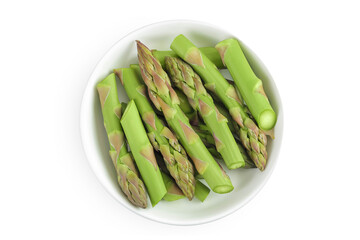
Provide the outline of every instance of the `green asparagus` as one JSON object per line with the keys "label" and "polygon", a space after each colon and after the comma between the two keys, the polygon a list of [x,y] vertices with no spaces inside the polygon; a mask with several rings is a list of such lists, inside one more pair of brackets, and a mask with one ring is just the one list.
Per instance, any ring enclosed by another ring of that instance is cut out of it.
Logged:
{"label": "green asparagus", "polygon": [[239,143],[237,143],[238,147],[239,148],[245,162],[245,165],[242,167],[246,169],[252,168],[256,168],[256,165],[255,164],[248,155],[246,151],[243,146]]}
{"label": "green asparagus", "polygon": [[195,197],[201,201],[201,202],[205,202],[204,201],[207,197],[209,195],[210,189],[204,185],[201,181],[197,180],[196,182],[195,193]]}
{"label": "green asparagus", "polygon": [[[193,128],[213,156],[218,159],[222,159],[222,157],[219,153],[215,148],[215,142],[208,127],[201,122],[199,122],[195,125],[193,125]],[[239,127],[235,121],[233,120],[228,111],[222,104],[218,102],[214,102],[217,108],[222,115],[228,119],[229,128],[235,138],[238,136]],[[240,151],[245,162],[245,165],[241,168],[251,168],[256,167],[253,161],[251,160],[246,151],[242,146],[242,145],[237,142],[237,145]],[[185,112],[183,108],[187,109],[190,108],[192,109],[190,110],[187,111],[186,115],[192,115],[197,112],[193,109],[191,107],[185,95],[181,91],[180,93],[184,96],[182,102],[180,99],[181,105],[180,104],[181,109]],[[181,99],[180,94],[178,94],[179,98]],[[235,139],[238,140],[240,139]]]}
{"label": "green asparagus", "polygon": [[[203,47],[198,49],[205,55],[215,64],[217,68],[221,69],[225,68],[225,67],[219,54],[217,50],[213,47]],[[166,56],[177,57],[177,55],[175,52],[171,51],[166,51],[152,50],[152,55],[153,53],[154,57],[158,59],[163,68],[165,68],[165,58]]]}
{"label": "green asparagus", "polygon": [[162,68],[158,60],[152,55],[150,50],[144,45],[138,41],[137,42],[138,56],[142,77],[148,88],[149,97],[156,107],[163,112],[167,123],[176,134],[186,151],[193,161],[197,170],[204,178],[212,190],[217,193],[226,193],[233,190],[233,186],[230,179],[227,175],[221,168],[206,148],[199,137],[194,131],[190,125],[189,120],[181,110],[179,106],[179,100],[174,90],[166,73]]}
{"label": "green asparagus", "polygon": [[227,67],[234,81],[256,121],[261,129],[266,130],[270,130],[275,126],[277,117],[269,102],[264,90],[262,81],[256,76],[248,62],[243,52],[237,39],[231,38],[223,41],[217,44],[216,47],[221,57],[223,62]]}
{"label": "green asparagus", "polygon": [[104,79],[104,80],[97,84],[97,90],[99,95],[104,123],[110,145],[110,155],[116,170],[118,182],[122,191],[123,191],[131,203],[138,207],[147,208],[147,198],[144,184],[141,179],[140,179],[132,157],[127,150],[123,131],[120,124],[121,112],[122,108],[118,98],[115,74],[111,74]]}
{"label": "green asparagus", "polygon": [[215,102],[215,104],[218,110],[224,117],[228,119],[228,123],[230,131],[234,134],[235,134],[235,136],[239,129],[239,127],[235,121],[234,121],[229,113],[229,111],[223,106],[224,105],[218,102]]}
{"label": "green asparagus", "polygon": [[168,201],[175,201],[180,199],[185,198],[185,196],[174,181],[166,173],[162,172],[161,172],[164,183],[166,187],[167,193],[164,195],[163,200]]}
{"label": "green asparagus", "polygon": [[245,164],[239,149],[238,148],[235,140],[228,126],[227,120],[217,109],[211,97],[207,92],[203,85],[199,76],[195,73],[191,67],[179,58],[171,57],[166,57],[165,62],[166,68],[171,80],[173,81],[178,89],[181,89],[188,98],[191,106],[199,112],[206,125],[207,125],[215,141],[215,145],[217,150],[221,155],[226,165],[230,169],[235,169],[241,167]]}
{"label": "green asparagus", "polygon": [[[161,155],[157,152],[155,152],[155,156],[157,160],[159,166],[162,173],[163,180],[165,184],[167,191],[167,192],[163,198],[163,200],[168,201],[174,201],[180,199],[185,198],[185,196],[175,183],[173,179],[169,176],[169,172],[165,165]],[[199,199],[199,200],[203,202],[206,198],[210,191],[211,190],[198,180],[196,178],[195,193],[195,197]]]}
{"label": "green asparagus", "polygon": [[[168,201],[174,201],[185,198],[185,196],[175,183],[166,173],[162,172],[163,181],[164,181],[167,191],[167,192],[163,198],[163,200]],[[196,179],[195,192],[195,197],[201,201],[202,203],[206,199],[210,191],[211,190],[200,181]]]}
{"label": "green asparagus", "polygon": [[179,99],[180,103],[179,105],[181,109],[187,117],[188,117],[191,124],[192,125],[197,125],[199,122],[199,117],[197,111],[194,110],[190,104],[186,96],[181,90],[177,89],[175,89],[175,91]]}
{"label": "green asparagus", "polygon": [[141,76],[137,75],[136,70],[129,68],[122,68],[114,70],[120,79],[129,98],[135,101],[143,121],[148,133],[149,138],[155,150],[161,152],[167,168],[172,177],[175,179],[177,184],[184,193],[186,197],[190,200],[194,197],[195,185],[194,170],[192,165],[188,158],[184,149],[179,143],[177,139],[170,129],[164,126],[154,111],[147,97],[146,91],[146,87],[141,79]]}
{"label": "green asparagus", "polygon": [[[217,151],[214,147],[215,146],[215,142],[210,131],[208,127],[202,123],[201,123],[197,126],[193,126],[193,127],[195,131],[200,137],[205,145],[213,156],[218,159],[222,159],[222,157]],[[245,162],[245,165],[241,167],[244,168],[250,168],[255,167],[254,163],[249,157],[246,151],[242,146],[242,145],[237,142],[236,141],[237,147],[238,147]]]}
{"label": "green asparagus", "polygon": [[257,126],[246,113],[242,105],[234,87],[228,83],[228,82],[221,74],[214,64],[203,54],[200,51],[194,44],[183,35],[178,35],[171,44],[171,49],[180,57],[191,65],[193,68],[200,76],[205,83],[205,87],[209,90],[215,92],[217,96],[221,99],[223,103],[228,109],[232,117],[240,127],[239,136],[243,145],[247,150],[251,158],[259,169],[262,171],[265,169],[267,157],[267,153],[265,145],[264,146],[266,136],[261,132]]}
{"label": "green asparagus", "polygon": [[135,103],[132,99],[128,104],[123,115],[121,119],[121,124],[123,128],[131,150],[142,177],[144,181],[151,200],[152,206],[155,206],[163,197],[167,193],[166,188],[162,179],[161,173],[156,161],[154,154],[153,148],[147,136]]}

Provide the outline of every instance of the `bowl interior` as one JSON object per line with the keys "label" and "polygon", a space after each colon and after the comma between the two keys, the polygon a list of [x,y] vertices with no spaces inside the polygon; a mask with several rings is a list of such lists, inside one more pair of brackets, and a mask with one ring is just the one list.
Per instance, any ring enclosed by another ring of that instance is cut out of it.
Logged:
{"label": "bowl interior", "polygon": [[[111,195],[122,204],[132,211],[147,218],[161,222],[171,224],[188,225],[204,223],[220,218],[240,208],[253,197],[263,186],[273,171],[278,156],[282,138],[283,124],[282,105],[277,89],[268,71],[259,59],[247,46],[242,43],[245,54],[254,71],[263,81],[265,90],[278,116],[278,121],[275,128],[276,140],[269,140],[268,150],[269,156],[267,167],[264,172],[254,169],[238,169],[229,171],[225,168],[230,177],[235,188],[231,193],[222,195],[211,192],[203,204],[195,198],[191,202],[185,199],[172,202],[162,201],[152,209],[150,202],[148,209],[140,209],[132,206],[121,191],[117,183],[116,174],[108,153],[108,143],[102,120],[101,111],[95,86],[97,82],[106,77],[114,68],[127,67],[133,63],[137,63],[135,40],[140,40],[151,49],[168,50],[171,42],[178,34],[182,33],[190,39],[198,46],[214,46],[217,42],[233,36],[225,31],[207,24],[190,21],[169,21],[146,26],[129,34],[116,43],[99,62],[89,80],[83,99],[81,113],[81,132],[84,149],[91,167],[101,183]],[[119,100],[128,102],[128,98],[121,84],[118,82]]]}

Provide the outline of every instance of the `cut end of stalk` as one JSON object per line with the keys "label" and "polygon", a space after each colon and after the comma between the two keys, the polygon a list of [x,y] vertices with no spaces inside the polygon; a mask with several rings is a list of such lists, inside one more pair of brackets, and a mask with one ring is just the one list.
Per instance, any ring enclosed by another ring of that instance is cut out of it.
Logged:
{"label": "cut end of stalk", "polygon": [[213,190],[214,192],[219,194],[223,194],[231,192],[234,188],[232,185],[222,185],[215,187]]}
{"label": "cut end of stalk", "polygon": [[272,110],[268,110],[270,109],[263,111],[260,115],[259,119],[259,123],[258,123],[260,128],[264,130],[270,130],[275,126],[277,118],[275,112]]}
{"label": "cut end of stalk", "polygon": [[244,167],[245,163],[243,162],[236,162],[238,163],[229,164],[229,167],[227,164],[228,169],[231,170]]}

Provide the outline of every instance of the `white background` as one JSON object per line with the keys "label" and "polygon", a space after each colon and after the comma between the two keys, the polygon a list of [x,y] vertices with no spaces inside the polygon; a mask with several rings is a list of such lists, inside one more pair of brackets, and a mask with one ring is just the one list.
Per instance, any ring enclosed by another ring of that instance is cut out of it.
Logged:
{"label": "white background", "polygon": [[[359,239],[360,207],[360,150],[359,111],[360,15],[355,1],[225,1],[158,1],[31,1],[0,1],[0,105],[1,109],[0,128],[0,239],[122,239],[126,237],[134,239],[188,238],[207,239],[211,236],[226,239]],[[82,95],[93,68],[107,50],[126,33],[147,24],[169,19],[194,19],[222,26],[244,41],[263,61],[273,75],[283,101],[285,117],[285,129],[282,149],[277,167],[268,183],[252,201],[235,213],[215,222],[198,226],[184,227],[170,226],[149,221],[130,212],[109,196],[98,182],[87,162],[81,144],[79,126],[79,114]]]}

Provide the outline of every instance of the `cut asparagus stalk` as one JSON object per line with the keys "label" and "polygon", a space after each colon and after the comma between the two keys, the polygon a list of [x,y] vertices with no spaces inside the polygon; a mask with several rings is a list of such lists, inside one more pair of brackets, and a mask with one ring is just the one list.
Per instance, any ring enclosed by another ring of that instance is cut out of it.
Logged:
{"label": "cut asparagus stalk", "polygon": [[232,117],[229,113],[229,112],[221,103],[215,102],[215,104],[218,110],[224,117],[228,119],[228,124],[230,131],[234,134],[238,132],[239,131],[239,127],[235,121],[234,121]]}
{"label": "cut asparagus stalk", "polygon": [[197,170],[204,178],[212,190],[217,193],[226,193],[233,190],[233,186],[228,176],[221,168],[206,148],[199,137],[192,128],[187,117],[181,110],[179,106],[179,100],[174,90],[166,73],[162,68],[158,60],[152,55],[150,50],[144,45],[138,41],[137,42],[139,64],[141,71],[142,77],[148,88],[148,93],[151,100],[158,109],[162,111],[169,126],[176,134],[186,151],[193,161]]}
{"label": "cut asparagus stalk", "polygon": [[[272,138],[270,139],[275,139],[275,135],[274,128],[273,128],[269,130],[265,130],[261,129],[259,130],[262,131],[266,136],[270,136]],[[244,111],[247,113],[250,118],[256,121],[252,114],[246,105],[242,106],[244,107]],[[234,86],[239,97],[242,103],[243,102],[244,104],[244,99],[243,101],[240,91],[236,85]],[[232,83],[230,84],[233,84],[233,81],[231,81]],[[264,145],[266,146],[266,142]],[[265,139],[266,141],[266,138]]]}
{"label": "cut asparagus stalk", "polygon": [[162,172],[161,171],[162,177],[167,191],[168,192],[164,195],[163,200],[168,201],[175,201],[180,199],[185,198],[185,196],[174,181],[166,174]]}
{"label": "cut asparagus stalk", "polygon": [[235,140],[228,126],[227,120],[217,109],[211,97],[207,92],[203,85],[199,76],[195,73],[191,67],[179,58],[171,57],[166,57],[165,62],[166,68],[171,80],[174,82],[176,87],[182,90],[187,97],[193,109],[199,112],[206,125],[207,125],[215,141],[215,146],[217,150],[221,155],[226,165],[230,169],[235,169],[241,167],[245,164],[239,149],[238,148]]}
{"label": "cut asparagus stalk", "polygon": [[[194,130],[199,136],[212,155],[214,157],[218,159],[223,159],[219,152],[215,149],[215,142],[207,126],[200,122],[195,126],[193,125]],[[232,118],[228,111],[222,104],[218,102],[214,102],[217,108],[222,115],[228,119],[229,128],[235,138],[238,136],[237,134],[239,130],[239,126],[237,124]],[[252,168],[256,167],[254,163],[248,155],[244,148],[241,144],[237,143],[239,149],[246,164],[241,168]],[[183,101],[180,100],[183,104],[180,105],[181,109],[185,108],[185,109],[191,108],[191,110],[187,111],[186,115],[192,115],[197,112],[192,108],[188,102],[187,97],[180,91],[183,97]],[[180,94],[178,94],[179,98],[181,99]]]}
{"label": "cut asparagus stalk", "polygon": [[[199,135],[202,140],[207,147],[210,152],[214,157],[218,159],[222,159],[222,156],[218,153],[214,147],[215,146],[215,142],[212,136],[210,131],[206,125],[200,124],[199,125],[194,127],[195,132]],[[246,151],[242,146],[242,145],[237,142],[237,147],[238,147],[245,162],[245,165],[241,167],[244,168],[251,168],[256,167],[253,162],[248,155]]]}
{"label": "cut asparagus stalk", "polygon": [[[217,50],[213,47],[203,47],[198,49],[205,55],[215,64],[217,68],[221,69],[225,68],[225,67],[219,54]],[[165,68],[165,58],[166,56],[177,57],[177,54],[173,51],[166,51],[152,50],[152,55],[153,53],[154,57],[158,59],[163,68]]]}
{"label": "cut asparagus stalk", "polygon": [[146,96],[146,87],[141,79],[141,77],[137,75],[135,70],[130,68],[123,68],[114,70],[119,77],[129,98],[135,101],[147,131],[150,140],[155,150],[161,152],[167,168],[171,175],[176,181],[177,184],[189,200],[193,199],[195,188],[194,170],[192,165],[187,156],[185,151],[178,141],[174,134],[170,130],[170,129],[163,125],[162,121],[158,118]]}
{"label": "cut asparagus stalk", "polygon": [[[175,183],[173,179],[167,174],[169,174],[168,169],[167,169],[161,156],[158,152],[155,152],[155,155],[162,174],[163,180],[165,184],[167,191],[167,192],[163,198],[163,200],[168,201],[174,201],[176,200],[185,198],[185,196]],[[197,198],[201,201],[203,202],[206,198],[210,191],[210,189],[208,188],[198,180],[196,178],[195,197]],[[199,174],[198,175],[199,179],[203,179]]]}
{"label": "cut asparagus stalk", "polygon": [[104,79],[104,80],[97,84],[97,88],[99,95],[104,123],[110,145],[110,155],[116,170],[118,182],[122,191],[123,191],[131,203],[138,207],[147,208],[147,198],[144,184],[141,179],[140,179],[132,157],[128,152],[126,148],[126,144],[123,131],[120,124],[121,112],[121,105],[118,98],[115,74],[111,74]]}
{"label": "cut asparagus stalk", "polygon": [[154,154],[153,148],[148,138],[135,103],[132,99],[128,104],[123,115],[121,119],[121,124],[123,128],[131,150],[142,177],[144,181],[151,200],[152,206],[155,206],[163,197],[167,193],[166,188],[162,179],[161,173],[156,161]]}
{"label": "cut asparagus stalk", "polygon": [[261,129],[266,130],[270,130],[275,126],[277,117],[269,102],[264,90],[262,81],[256,76],[248,62],[243,52],[237,39],[231,38],[223,41],[217,44],[216,47],[221,57],[223,62],[227,67],[233,79],[253,116]]}
{"label": "cut asparagus stalk", "polygon": [[[167,191],[167,192],[163,198],[163,200],[168,201],[175,201],[181,199],[186,198],[182,191],[180,190],[171,177],[170,177],[166,174],[162,172],[163,181],[164,181]],[[210,189],[200,181],[196,179],[195,196],[195,197],[201,201],[202,203],[206,199],[210,191]]]}
{"label": "cut asparagus stalk", "polygon": [[250,156],[258,168],[262,171],[265,169],[267,157],[267,152],[264,144],[266,141],[266,136],[261,132],[257,126],[245,112],[235,89],[221,74],[214,64],[203,54],[200,51],[194,44],[183,35],[178,35],[171,44],[171,49],[180,57],[191,65],[193,68],[200,76],[205,83],[205,87],[209,90],[214,91],[229,111],[230,114],[240,127],[239,136],[243,145],[247,150]]}
{"label": "cut asparagus stalk", "polygon": [[179,99],[180,103],[179,105],[181,109],[187,117],[188,117],[191,124],[192,125],[197,125],[199,122],[199,117],[197,111],[194,110],[190,104],[186,96],[181,90],[177,89],[175,89],[175,91]]}
{"label": "cut asparagus stalk", "polygon": [[207,197],[209,195],[210,189],[201,182],[202,181],[197,180],[196,182],[195,193],[195,197],[201,201],[201,202],[205,202],[204,201]]}

